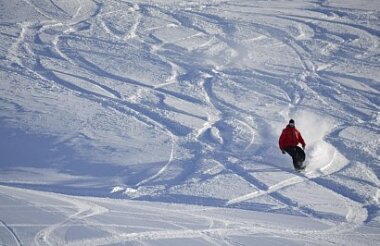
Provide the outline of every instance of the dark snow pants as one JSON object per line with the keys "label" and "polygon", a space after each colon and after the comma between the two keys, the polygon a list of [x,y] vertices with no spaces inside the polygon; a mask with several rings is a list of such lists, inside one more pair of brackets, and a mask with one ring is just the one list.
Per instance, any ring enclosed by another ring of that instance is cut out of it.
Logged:
{"label": "dark snow pants", "polygon": [[285,151],[286,152],[292,157],[293,161],[293,165],[295,169],[300,169],[302,166],[304,159],[305,161],[305,156],[304,152],[300,147],[296,146],[294,147],[288,147],[284,149]]}

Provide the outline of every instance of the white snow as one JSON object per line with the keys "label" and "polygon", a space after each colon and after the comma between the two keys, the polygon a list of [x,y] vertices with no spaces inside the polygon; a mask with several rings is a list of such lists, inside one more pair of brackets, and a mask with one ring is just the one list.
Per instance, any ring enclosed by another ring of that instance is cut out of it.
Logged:
{"label": "white snow", "polygon": [[[282,1],[216,0],[212,1],[150,0],[0,0],[0,245],[377,245],[380,237],[379,195],[380,139],[380,2],[375,0]],[[300,173],[293,171],[290,157],[282,154],[278,148],[278,137],[290,118],[294,119],[306,142],[306,172]]]}

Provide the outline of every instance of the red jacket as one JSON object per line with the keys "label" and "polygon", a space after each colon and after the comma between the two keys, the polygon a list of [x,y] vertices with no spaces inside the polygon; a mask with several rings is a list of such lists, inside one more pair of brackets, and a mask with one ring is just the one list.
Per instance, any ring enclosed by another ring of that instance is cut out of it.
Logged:
{"label": "red jacket", "polygon": [[282,133],[279,139],[279,146],[281,150],[283,150],[287,147],[294,147],[298,145],[299,143],[302,144],[303,147],[305,147],[305,143],[302,137],[300,132],[294,127],[287,126],[285,129],[283,129]]}

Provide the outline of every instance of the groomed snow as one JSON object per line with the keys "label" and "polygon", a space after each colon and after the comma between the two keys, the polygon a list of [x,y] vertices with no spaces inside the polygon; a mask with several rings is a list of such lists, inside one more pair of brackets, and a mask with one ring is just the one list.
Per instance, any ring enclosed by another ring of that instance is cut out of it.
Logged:
{"label": "groomed snow", "polygon": [[[380,237],[379,195],[380,151],[380,1],[333,0],[325,1],[228,1],[42,0],[0,1],[0,245],[377,245]],[[278,149],[278,137],[290,118],[294,119],[306,142],[307,168],[302,174],[294,172],[290,158]]]}

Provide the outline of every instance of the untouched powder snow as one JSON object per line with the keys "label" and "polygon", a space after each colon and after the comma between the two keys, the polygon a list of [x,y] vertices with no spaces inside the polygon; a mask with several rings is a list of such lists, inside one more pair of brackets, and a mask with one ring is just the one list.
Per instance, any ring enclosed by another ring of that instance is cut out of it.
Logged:
{"label": "untouched powder snow", "polygon": [[[329,1],[252,1],[96,0],[0,0],[0,235],[0,245],[377,245],[380,237],[379,195],[380,153],[380,1],[333,0]],[[306,171],[299,174],[293,170],[290,157],[282,154],[278,147],[278,137],[290,118],[294,119],[306,142]]]}

